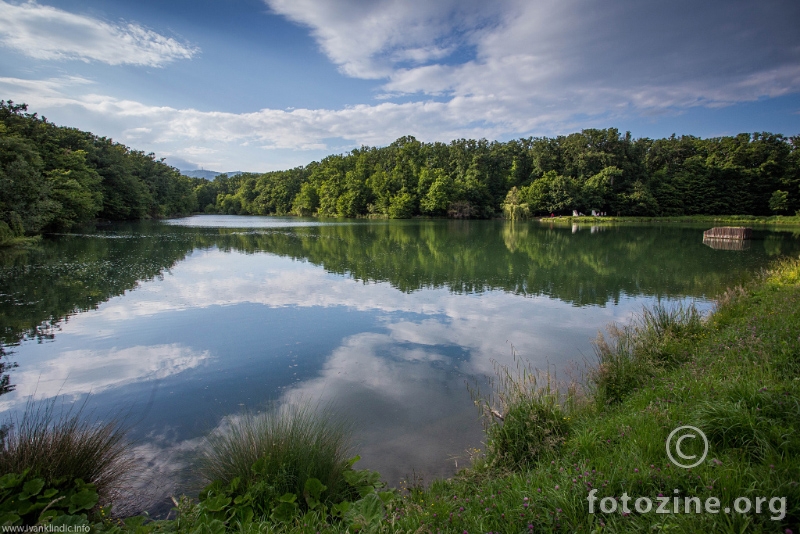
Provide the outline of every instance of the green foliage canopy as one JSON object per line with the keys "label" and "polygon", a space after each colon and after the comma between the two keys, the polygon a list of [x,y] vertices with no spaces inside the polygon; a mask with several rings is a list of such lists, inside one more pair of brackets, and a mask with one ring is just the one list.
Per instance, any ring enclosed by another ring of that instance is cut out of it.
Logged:
{"label": "green foliage canopy", "polygon": [[[339,217],[376,216],[394,218],[425,216],[460,218],[524,217],[597,211],[623,216],[736,215],[768,215],[773,212],[792,213],[800,208],[800,138],[762,133],[707,139],[685,136],[654,140],[646,138],[635,139],[612,128],[603,130],[589,129],[565,136],[521,139],[503,143],[460,139],[448,143],[422,143],[408,135],[383,148],[362,147],[347,154],[333,155],[305,167],[232,179],[219,177],[196,188],[198,204],[207,211],[232,214],[291,214]],[[788,195],[776,197],[778,191]]]}

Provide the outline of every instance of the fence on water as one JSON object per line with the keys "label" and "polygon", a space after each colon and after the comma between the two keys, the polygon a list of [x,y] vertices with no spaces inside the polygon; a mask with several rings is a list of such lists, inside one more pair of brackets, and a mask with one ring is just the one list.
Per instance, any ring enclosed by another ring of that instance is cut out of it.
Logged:
{"label": "fence on water", "polygon": [[705,238],[720,239],[732,239],[739,240],[750,239],[752,236],[752,228],[744,227],[715,227],[704,232],[703,237]]}
{"label": "fence on water", "polygon": [[745,227],[715,227],[704,232],[703,237],[703,243],[712,248],[722,250],[745,250],[750,248],[750,244],[749,240],[752,236],[752,229]]}

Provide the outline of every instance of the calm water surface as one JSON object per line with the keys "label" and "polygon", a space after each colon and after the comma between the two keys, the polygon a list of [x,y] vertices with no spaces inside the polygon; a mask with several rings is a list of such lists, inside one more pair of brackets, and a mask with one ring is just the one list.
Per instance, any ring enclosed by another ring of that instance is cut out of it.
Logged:
{"label": "calm water surface", "polygon": [[262,217],[198,216],[165,222],[104,226],[84,233],[50,236],[33,250],[0,251],[0,312],[9,393],[0,395],[0,416],[18,412],[32,394],[39,400],[61,395],[67,402],[84,402],[98,417],[125,416],[141,458],[148,463],[146,491],[154,500],[187,487],[193,454],[205,435],[234,414],[301,399],[334,403],[338,411],[356,422],[360,466],[379,470],[391,485],[415,473],[426,480],[452,474],[468,448],[481,446],[481,425],[466,386],[493,374],[493,362],[512,364],[511,347],[535,366],[561,371],[593,361],[590,340],[611,321],[627,321],[633,313],[657,301],[693,301],[704,310],[723,288],[742,281],[777,257],[800,253],[798,231],[759,231],[744,250],[718,250],[702,244],[702,226],[551,227],[543,224],[494,221],[352,221]]}

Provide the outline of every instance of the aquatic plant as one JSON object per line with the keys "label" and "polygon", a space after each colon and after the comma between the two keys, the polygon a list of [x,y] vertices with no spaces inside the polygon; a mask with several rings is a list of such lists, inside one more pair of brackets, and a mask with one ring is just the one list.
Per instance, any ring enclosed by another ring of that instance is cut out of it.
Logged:
{"label": "aquatic plant", "polygon": [[516,365],[513,370],[494,362],[495,376],[490,382],[491,392],[488,396],[482,396],[477,388],[470,391],[473,399],[482,411],[487,438],[486,449],[486,460],[489,466],[514,469],[532,466],[544,456],[562,446],[569,432],[571,415],[584,400],[576,384],[559,384],[554,375],[533,369],[529,363],[522,363],[512,346],[512,352]]}
{"label": "aquatic plant", "polygon": [[595,397],[600,404],[609,404],[618,402],[656,375],[660,369],[685,362],[691,357],[690,350],[696,337],[703,331],[702,315],[693,304],[668,307],[660,302],[651,308],[645,308],[633,321],[626,325],[613,324],[607,328],[608,338],[600,332],[593,343],[599,364],[588,375],[596,389]]}
{"label": "aquatic plant", "polygon": [[327,489],[322,499],[332,502],[339,502],[353,497],[354,488],[345,480],[345,472],[351,471],[351,425],[333,414],[331,408],[318,408],[306,403],[288,405],[259,414],[246,413],[229,419],[226,424],[208,436],[199,464],[199,475],[217,491],[236,485],[239,493],[250,493],[266,507],[270,502],[287,493],[303,495],[308,479],[318,479]]}
{"label": "aquatic plant", "polygon": [[29,401],[21,415],[11,417],[6,423],[6,432],[0,443],[0,473],[27,473],[28,477],[40,478],[46,487],[72,486],[77,478],[95,487],[102,501],[111,500],[130,482],[134,463],[126,437],[125,429],[119,421],[103,422],[84,416],[83,407],[63,406],[57,410],[57,398],[46,401]]}

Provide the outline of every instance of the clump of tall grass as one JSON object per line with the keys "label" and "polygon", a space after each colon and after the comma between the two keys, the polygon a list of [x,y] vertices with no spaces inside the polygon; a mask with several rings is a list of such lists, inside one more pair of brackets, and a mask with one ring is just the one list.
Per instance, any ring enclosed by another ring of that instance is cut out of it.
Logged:
{"label": "clump of tall grass", "polygon": [[693,343],[703,330],[703,316],[694,305],[668,307],[660,303],[650,308],[644,308],[641,314],[628,325],[612,325],[608,327],[608,339],[600,332],[593,343],[598,362],[597,366],[590,374],[590,379],[595,387],[595,398],[602,404],[616,403],[654,377],[662,369],[690,360]]}
{"label": "clump of tall grass", "polygon": [[126,438],[125,430],[119,421],[104,422],[94,421],[84,416],[82,407],[57,408],[57,399],[40,402],[29,401],[21,415],[13,416],[6,422],[4,434],[0,443],[0,473],[22,473],[27,471],[29,476],[41,478],[48,487],[57,487],[63,484],[71,485],[76,478],[94,484],[102,502],[107,502],[120,494],[123,488],[131,479],[134,463]]}
{"label": "clump of tall grass", "polygon": [[774,264],[772,268],[765,273],[768,285],[775,287],[787,287],[800,285],[800,258],[784,258]]}
{"label": "clump of tall grass", "polygon": [[513,370],[494,361],[495,376],[490,381],[491,394],[483,396],[477,388],[470,391],[474,401],[482,413],[487,437],[486,450],[486,461],[490,466],[511,469],[525,468],[534,465],[544,456],[555,451],[564,444],[570,428],[572,416],[578,407],[583,405],[583,399],[576,384],[570,384],[560,387],[555,377],[548,372],[541,372],[531,367],[530,363],[522,363],[512,347],[515,366]]}
{"label": "clump of tall grass", "polygon": [[303,494],[306,480],[316,478],[326,486],[325,500],[336,502],[353,497],[353,488],[346,482],[343,473],[351,468],[351,425],[333,414],[330,408],[318,409],[306,403],[298,405],[288,405],[259,414],[247,413],[233,418],[222,428],[209,435],[199,463],[199,473],[204,481],[221,488],[235,486],[238,493],[251,493],[266,502],[285,493]]}

